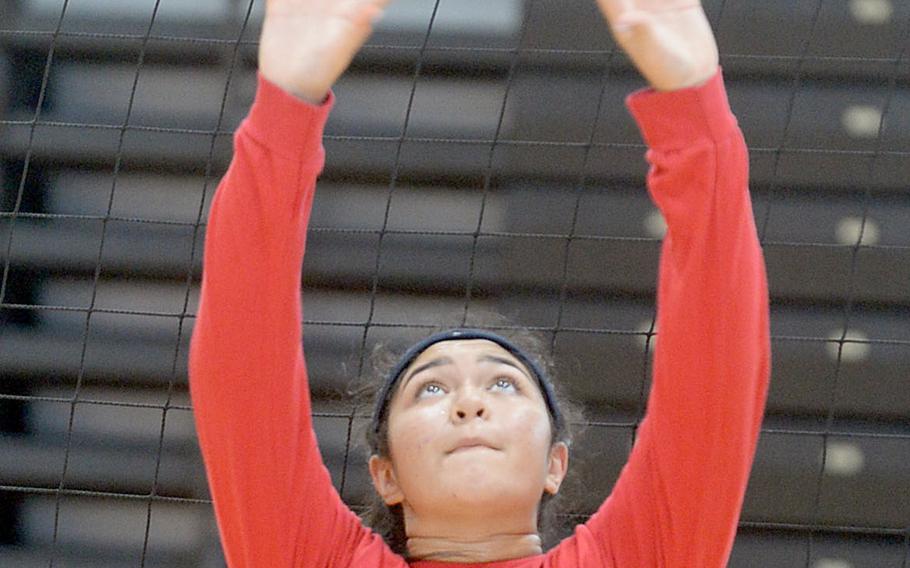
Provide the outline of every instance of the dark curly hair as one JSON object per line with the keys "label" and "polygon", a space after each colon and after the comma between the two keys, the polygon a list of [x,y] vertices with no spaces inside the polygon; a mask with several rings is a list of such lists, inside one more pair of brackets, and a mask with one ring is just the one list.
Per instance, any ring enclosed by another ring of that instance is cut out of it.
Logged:
{"label": "dark curly hair", "polygon": [[[555,366],[550,356],[548,343],[543,335],[514,324],[502,315],[493,313],[484,313],[479,317],[472,317],[471,326],[496,332],[516,345],[543,370],[553,384],[557,406],[564,419],[557,428],[551,415],[551,444],[561,442],[570,447],[573,439],[577,434],[575,428],[584,422],[581,410],[561,395],[555,374]],[[366,510],[362,515],[363,522],[381,536],[394,552],[407,557],[407,540],[403,511],[401,505],[388,506],[374,490]],[[370,358],[370,372],[366,384],[355,390],[354,394],[361,403],[373,408],[381,386],[390,370],[395,366],[401,354],[381,343],[373,348]],[[558,536],[557,516],[560,511],[568,509],[567,485],[564,481],[561,491],[556,495],[543,493],[538,511],[538,530],[546,547],[552,546]],[[369,455],[389,457],[388,418],[387,412],[379,425],[378,433],[366,427],[365,440]],[[430,331],[426,335],[458,326],[447,322]]]}

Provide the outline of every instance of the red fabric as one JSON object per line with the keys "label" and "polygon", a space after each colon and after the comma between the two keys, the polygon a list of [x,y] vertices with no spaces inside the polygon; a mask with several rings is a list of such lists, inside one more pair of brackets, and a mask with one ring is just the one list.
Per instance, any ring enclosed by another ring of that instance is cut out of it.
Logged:
{"label": "red fabric", "polygon": [[[658,295],[659,340],[654,354],[654,378],[647,411],[630,458],[612,493],[590,519],[549,553],[517,560],[471,565],[504,568],[557,567],[722,567],[729,556],[763,413],[770,362],[767,282],[747,187],[747,151],[719,74],[704,86],[668,93],[641,91],[626,101],[648,144],[648,189],[669,225],[661,256]],[[313,429],[301,334],[300,271],[316,178],[323,165],[322,130],[335,98],[317,107],[300,102],[261,78],[257,97],[249,116],[235,135],[235,156],[213,202],[206,237],[202,294],[191,345],[190,374],[196,422],[223,545],[230,567],[402,567],[407,566],[342,503],[320,458]],[[419,568],[452,567],[452,563],[414,562]]]}

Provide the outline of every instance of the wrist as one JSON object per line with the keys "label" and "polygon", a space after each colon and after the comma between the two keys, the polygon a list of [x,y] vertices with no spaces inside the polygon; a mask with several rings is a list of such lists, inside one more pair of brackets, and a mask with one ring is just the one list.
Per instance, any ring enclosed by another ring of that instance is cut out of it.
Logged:
{"label": "wrist", "polygon": [[321,105],[312,105],[294,96],[271,81],[260,73],[255,98],[243,127],[262,146],[270,148],[272,152],[285,158],[298,161],[302,159],[312,165],[316,164],[321,158],[317,155],[303,151],[314,147],[314,141],[322,138],[323,130],[335,99],[330,92],[327,100]]}
{"label": "wrist", "polygon": [[690,76],[675,82],[663,84],[656,84],[652,83],[651,86],[654,90],[661,92],[671,92],[691,88],[698,88],[703,86],[709,82],[717,73],[719,68],[719,63],[716,63],[711,66],[698,71],[694,72]]}
{"label": "wrist", "polygon": [[262,77],[289,95],[305,103],[318,106],[324,103],[328,96],[329,89],[321,89],[317,87],[303,86],[288,83],[276,78],[270,77],[267,73],[261,72]]}
{"label": "wrist", "polygon": [[325,103],[329,96],[329,91],[327,90],[320,91],[321,95],[314,91],[311,93],[297,92],[289,90],[286,93],[304,102],[316,106],[320,106]]}

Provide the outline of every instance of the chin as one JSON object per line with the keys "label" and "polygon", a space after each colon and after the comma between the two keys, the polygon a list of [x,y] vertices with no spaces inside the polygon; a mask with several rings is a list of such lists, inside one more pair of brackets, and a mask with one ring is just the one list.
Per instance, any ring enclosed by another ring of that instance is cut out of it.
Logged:
{"label": "chin", "polygon": [[486,512],[497,508],[514,510],[528,505],[535,506],[542,492],[543,480],[537,485],[529,477],[526,471],[505,471],[480,462],[461,468],[451,468],[445,477],[445,494],[457,506],[468,506],[477,507]]}

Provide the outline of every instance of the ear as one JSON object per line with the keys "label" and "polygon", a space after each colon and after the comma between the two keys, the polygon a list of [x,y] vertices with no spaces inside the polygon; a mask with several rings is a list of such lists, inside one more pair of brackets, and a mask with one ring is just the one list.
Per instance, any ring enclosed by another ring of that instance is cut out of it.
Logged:
{"label": "ear", "polygon": [[400,504],[403,500],[404,496],[398,483],[391,461],[387,459],[374,454],[369,458],[369,469],[374,487],[377,492],[386,504],[390,506]]}
{"label": "ear", "polygon": [[568,467],[568,448],[566,444],[562,442],[558,442],[551,447],[548,463],[548,470],[544,488],[546,492],[554,495],[558,493],[560,486],[566,475]]}

